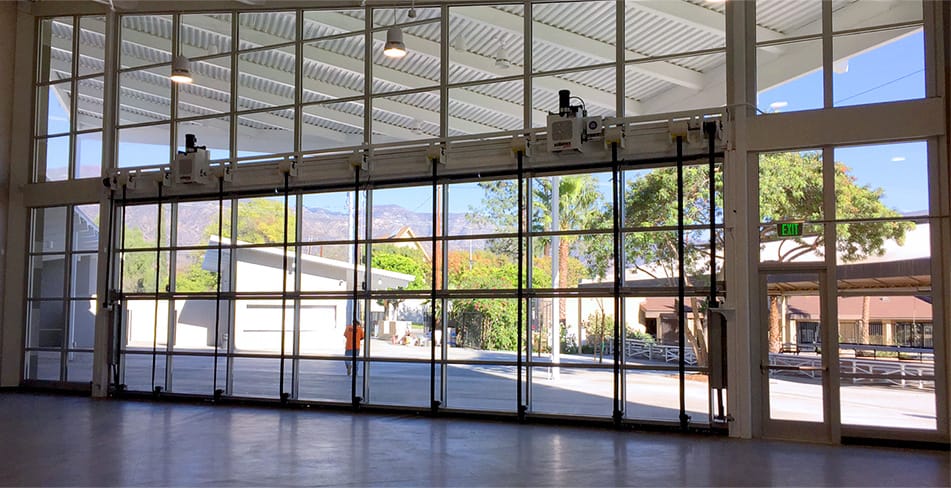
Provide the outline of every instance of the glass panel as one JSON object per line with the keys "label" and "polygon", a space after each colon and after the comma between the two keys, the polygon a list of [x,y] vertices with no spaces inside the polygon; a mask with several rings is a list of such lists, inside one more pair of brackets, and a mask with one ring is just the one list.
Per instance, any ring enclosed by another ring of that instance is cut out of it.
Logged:
{"label": "glass panel", "polygon": [[[676,370],[660,371],[626,370],[625,374],[626,388],[626,400],[624,416],[628,419],[669,421],[674,422],[679,421],[679,377]],[[708,418],[707,405],[709,388],[705,375],[687,371],[685,385],[685,407],[691,423],[706,423]]]}
{"label": "glass panel", "polygon": [[98,254],[77,254],[71,255],[71,279],[70,298],[80,298],[95,297],[97,294],[96,286],[97,280]]}
{"label": "glass panel", "polygon": [[615,82],[616,78],[614,68],[601,69],[570,73],[554,76],[537,77],[533,79],[533,85],[535,89],[532,96],[533,120],[533,126],[538,127],[547,125],[546,118],[538,115],[550,112],[557,112],[559,108],[558,91],[566,88],[566,83],[573,87],[571,91],[572,98],[570,104],[577,109],[582,116],[593,116],[611,117],[615,116],[616,95]]}
{"label": "glass panel", "polygon": [[[883,31],[835,37],[833,43],[836,70],[833,79],[834,107],[912,99],[925,98],[925,87],[924,36],[921,27],[913,30],[908,29]],[[914,2],[899,2],[903,4]]]}
{"label": "glass panel", "polygon": [[[522,100],[523,84],[521,80],[449,89],[449,96],[449,130],[452,135],[471,133],[473,129],[463,122],[469,120],[477,122],[485,126],[482,132],[491,132],[517,130],[523,128],[523,105]],[[489,100],[495,101],[489,107],[480,101]]]}
{"label": "glass panel", "polygon": [[[439,137],[440,130],[439,123],[440,104],[438,91],[433,91],[403,95],[375,98],[373,102],[374,109],[372,126],[373,130],[373,142],[381,143],[410,140],[418,140]],[[475,132],[487,132],[486,128],[480,124],[470,123],[464,124]]]}
{"label": "glass panel", "polygon": [[610,417],[613,407],[613,374],[611,370],[563,367],[532,367],[532,412],[541,413],[605,417]]}
{"label": "glass panel", "polygon": [[[625,45],[628,57],[656,56],[725,47],[725,16],[722,6],[714,2],[703,2],[696,7],[677,9],[670,8],[666,10],[655,5],[636,2],[625,2]],[[705,20],[701,26],[696,21],[698,15],[703,15]],[[613,16],[604,21],[614,23]],[[714,9],[719,11],[712,15]]]}
{"label": "glass panel", "polygon": [[39,182],[52,181],[62,181],[67,179],[69,175],[70,147],[70,135],[57,137],[47,138],[41,138],[36,141],[35,165],[35,181]]}
{"label": "glass panel", "polygon": [[80,18],[80,25],[81,31],[79,41],[79,63],[78,76],[82,76],[101,73],[104,71],[105,47],[106,43],[104,34],[106,27],[106,18],[102,16],[84,16]]}
{"label": "glass panel", "polygon": [[[243,110],[286,105],[294,103],[295,95],[295,48],[287,47],[243,53],[238,56],[238,71],[241,75],[238,88],[238,109]],[[261,83],[266,80],[270,83]]]}
{"label": "glass panel", "polygon": [[[286,235],[284,222],[285,210],[284,197],[278,197],[271,198],[265,197],[240,199],[238,203],[237,222],[238,230],[236,238],[238,244],[262,244],[290,242],[296,242],[296,196],[288,196]],[[231,237],[230,228],[230,223],[225,220],[225,237]]]}
{"label": "glass panel", "polygon": [[65,291],[63,286],[65,278],[65,256],[61,255],[45,255],[31,257],[31,286],[29,297],[34,298],[45,298],[54,297],[59,298],[63,297]]}
{"label": "glass panel", "polygon": [[77,205],[73,207],[73,251],[94,251],[99,249],[99,203],[94,203],[87,205]]}
{"label": "glass panel", "polygon": [[193,119],[179,122],[176,127],[178,139],[179,140],[177,150],[183,152],[185,151],[184,143],[186,134],[194,134],[201,137],[197,141],[198,146],[207,148],[211,161],[220,160],[228,160],[230,156],[230,126],[231,116],[227,116],[199,119]]}
{"label": "glass panel", "polygon": [[34,380],[46,380],[57,381],[61,379],[61,352],[35,351],[28,351],[26,354],[27,358],[24,373],[25,379]]}
{"label": "glass panel", "polygon": [[532,10],[533,24],[533,32],[546,32],[546,28],[553,33],[533,43],[533,72],[585,66],[615,61],[615,37],[612,29],[604,29],[603,26],[615,26],[616,2],[604,1],[587,1],[567,4],[559,3],[534,5]]}
{"label": "glass panel", "polygon": [[304,28],[303,39],[311,39],[342,34],[348,32],[359,31],[365,29],[364,10],[331,10],[314,10],[304,11]]}
{"label": "glass panel", "polygon": [[232,48],[232,15],[228,13],[210,13],[208,14],[186,14],[180,16],[181,26],[180,35],[181,53],[190,58],[230,52]]}
{"label": "glass panel", "polygon": [[238,116],[238,131],[236,144],[239,157],[290,153],[294,151],[294,111],[290,109],[268,112],[262,112]]}
{"label": "glass panel", "polygon": [[[919,374],[933,372],[933,364],[928,365],[911,365],[903,368],[903,373],[897,378],[892,375],[883,375],[878,378],[843,378],[840,389],[842,425],[853,425],[905,429],[937,430],[936,413],[935,382],[916,379]],[[849,359],[844,361],[840,368],[851,368]],[[865,369],[860,366],[855,369]]]}
{"label": "glass panel", "polygon": [[[531,229],[544,231],[563,230],[610,229],[612,222],[610,205],[611,193],[611,173],[590,173],[592,174],[569,175],[533,178],[533,211]],[[559,221],[557,229],[552,227],[554,194],[553,189],[556,181],[559,198],[557,205]]]}
{"label": "glass panel", "polygon": [[835,148],[836,170],[837,219],[871,218],[927,215],[929,206],[927,142],[911,142],[868,146]]}
{"label": "glass panel", "polygon": [[[352,398],[351,392],[352,380],[346,373],[345,359],[327,361],[313,360],[301,360],[299,364],[299,381],[298,398],[302,400],[336,402],[351,402]],[[362,385],[358,377],[358,388]],[[340,353],[341,349],[334,351]],[[342,337],[339,342],[343,343]]]}
{"label": "glass panel", "polygon": [[46,82],[69,78],[72,74],[73,47],[72,43],[73,33],[73,17],[59,17],[51,19],[43,19],[40,24],[38,36],[39,44],[37,82]]}
{"label": "glass panel", "polygon": [[[451,48],[449,54],[449,83],[456,83],[489,79],[520,74],[524,65],[524,35],[522,31],[524,12],[523,5],[505,5],[504,10],[495,6],[476,6],[454,7],[450,9],[449,34]],[[500,28],[496,21],[484,22],[485,18],[494,20],[495,16],[502,16],[513,21],[505,23],[509,27],[515,27],[514,30]]]}
{"label": "glass panel", "polygon": [[78,112],[76,130],[80,131],[94,129],[101,129],[103,124],[104,77],[96,77],[76,81],[78,96],[77,106]]}
{"label": "glass panel", "polygon": [[40,136],[54,134],[61,134],[70,132],[70,115],[71,111],[70,102],[72,88],[69,82],[37,87],[36,128],[36,135]]}
{"label": "glass panel", "polygon": [[76,149],[75,147],[76,159],[74,174],[74,178],[89,178],[100,177],[102,174],[102,163],[103,135],[102,131],[97,131],[93,132],[77,134],[75,139]]}
{"label": "glass panel", "polygon": [[296,11],[286,12],[243,12],[239,14],[239,32],[240,40],[239,49],[246,49],[254,47],[285,43],[296,40]]}
{"label": "glass panel", "polygon": [[34,209],[33,214],[32,233],[32,241],[31,252],[35,253],[46,252],[61,252],[65,251],[66,225],[67,207],[47,207],[49,208]]}
{"label": "glass panel", "polygon": [[[178,246],[212,246],[217,244],[210,239],[218,236],[219,210],[218,201],[201,201],[197,202],[180,202],[177,206],[177,228],[176,237]],[[224,226],[230,223],[230,213],[225,206],[222,224]]]}
{"label": "glass panel", "polygon": [[[218,346],[222,349],[227,347],[230,311],[230,304],[227,300],[223,300],[219,303],[216,317],[216,301],[212,299],[189,299],[185,300],[176,300],[174,304],[176,316],[174,335],[174,350],[204,351],[213,352],[216,344],[216,332],[218,339]],[[209,374],[212,368],[208,368]]]}
{"label": "glass panel", "polygon": [[50,301],[29,301],[29,336],[26,343],[27,347],[56,348],[64,347],[66,342],[66,327],[67,321],[65,316],[64,303],[61,299]]}
{"label": "glass panel", "polygon": [[87,383],[92,381],[93,357],[93,353],[70,352],[65,354],[67,355],[67,382]]}
{"label": "glass panel", "polygon": [[[232,395],[240,397],[248,397],[279,398],[280,392],[280,374],[281,360],[265,358],[234,358],[232,373]],[[284,392],[291,392],[291,361],[285,360]]]}
{"label": "glass panel", "polygon": [[833,29],[837,31],[877,26],[902,22],[921,21],[923,16],[921,0],[903,0],[891,4],[880,2],[876,0],[858,0],[845,2],[834,2],[832,19],[833,23]]}
{"label": "glass panel", "polygon": [[[162,293],[168,291],[169,281],[169,253],[163,250],[157,258],[155,251],[145,251],[141,252],[127,252],[122,254],[122,290],[127,293]],[[156,262],[158,258],[159,286],[156,288]]]}
{"label": "glass panel", "polygon": [[[586,234],[582,235],[569,235],[534,237],[530,241],[535,251],[532,255],[534,270],[533,287],[542,288],[578,288],[583,282],[605,276],[608,269],[613,269],[612,243],[611,234]],[[557,274],[557,282],[552,281]],[[554,263],[557,258],[557,270]]]}
{"label": "glass panel", "polygon": [[501,180],[495,181],[488,180],[479,182],[454,184],[449,186],[448,210],[450,218],[447,235],[464,235],[494,233],[515,233],[517,229],[517,207],[518,183],[513,180]]}
{"label": "glass panel", "polygon": [[193,82],[176,84],[175,86],[178,91],[178,117],[187,117],[226,112],[230,111],[231,101],[231,56],[225,56],[197,61],[192,61],[190,65]]}
{"label": "glass panel", "polygon": [[[839,277],[854,276],[859,280],[870,273],[891,273],[890,278],[904,283],[905,287],[918,287],[926,285],[930,288],[930,227],[927,223],[917,224],[912,221],[877,221],[873,222],[860,222],[837,225],[837,263],[849,274]],[[891,263],[882,265],[881,270],[869,271],[863,270],[868,263]],[[899,263],[906,263],[910,266],[917,261],[916,268],[900,269]],[[877,288],[882,283],[866,283],[866,287]]]}
{"label": "glass panel", "polygon": [[798,152],[761,154],[759,159],[760,215],[760,222],[774,222],[804,220],[811,221],[822,220],[823,216],[822,208],[823,196],[822,156],[820,151],[802,151]]}
{"label": "glass panel", "polygon": [[127,299],[123,312],[125,348],[131,350],[147,349],[151,351],[154,341],[163,351],[168,339],[168,300],[136,299]]}
{"label": "glass panel", "polygon": [[[267,247],[245,247],[236,249],[235,279],[234,290],[238,292],[281,292],[285,290],[285,282],[283,278],[283,273],[285,262],[283,258],[283,248],[279,246],[269,246]],[[294,248],[290,247],[287,252],[286,265],[287,272],[286,291],[293,291],[295,287],[295,265]],[[214,257],[214,251],[210,251],[207,256]]]}
{"label": "glass panel", "polygon": [[[235,351],[277,355],[281,353],[282,320],[281,315],[281,300],[237,300],[235,306],[234,345]],[[283,323],[284,347],[285,354],[291,354],[293,350],[293,334],[294,326],[293,307],[295,303],[291,300],[286,303],[285,323]],[[276,381],[270,381],[276,387]]]}
{"label": "glass panel", "polygon": [[127,68],[154,64],[171,62],[171,50],[172,19],[170,15],[122,15],[120,37],[121,35],[120,64],[121,68]]}
{"label": "glass panel", "polygon": [[517,288],[517,278],[515,266],[517,247],[517,240],[513,238],[497,238],[495,239],[481,239],[453,240],[449,242],[448,266],[449,282],[449,289],[477,289],[495,287],[510,289]]}
{"label": "glass panel", "polygon": [[[302,221],[302,234],[305,242],[350,240],[354,238],[353,219],[354,207],[353,192],[333,192],[331,193],[316,193],[304,195],[303,207],[305,212]],[[347,261],[348,257],[353,258],[352,250],[346,251],[336,246],[322,246],[312,252],[305,250],[306,253]],[[359,234],[362,238],[365,234],[366,219],[362,217],[366,211],[365,194],[361,192],[360,207],[361,216]]]}
{"label": "glass panel", "polygon": [[[823,373],[821,333],[820,327],[822,322],[819,292],[819,276],[813,273],[768,274],[762,305],[768,321],[768,326],[763,327],[764,352],[768,358],[768,411],[770,419],[816,422],[822,422],[824,417],[822,377]],[[812,338],[812,342],[798,342]]]}
{"label": "glass panel", "polygon": [[122,359],[123,363],[123,380],[129,391],[153,391],[153,386],[160,386],[164,388],[165,384],[166,366],[166,357],[160,349],[158,354],[153,358],[150,350],[148,354],[125,354]]}
{"label": "glass panel", "polygon": [[170,98],[172,83],[169,78],[171,69],[169,65],[119,73],[119,125],[166,120],[170,118]]}
{"label": "glass panel", "polygon": [[[656,231],[625,233],[622,237],[624,248],[627,258],[624,286],[633,287],[676,287],[679,274],[679,265],[677,249],[678,237],[675,231]],[[599,259],[608,259],[610,256],[603,256]],[[696,269],[695,272],[699,273],[701,269]],[[607,267],[602,272],[606,272]]]}
{"label": "glass panel", "polygon": [[158,165],[169,165],[171,158],[169,145],[170,137],[170,127],[168,123],[141,127],[121,129],[118,132],[118,167],[123,168]]}
{"label": "glass panel", "polygon": [[447,367],[447,396],[445,404],[446,408],[473,410],[482,410],[506,412],[512,412],[517,411],[517,395],[516,366],[490,365],[451,365]]}
{"label": "glass panel", "polygon": [[[643,114],[650,114],[674,111],[693,110],[721,106],[726,103],[725,78],[724,71],[720,69],[726,64],[726,53],[717,53],[658,61],[629,64],[625,66],[626,86],[626,98],[631,101],[640,101],[639,111]],[[687,95],[695,92],[682,89],[703,84],[704,97],[697,97]]]}
{"label": "glass panel", "polygon": [[370,284],[369,288],[375,291],[386,290],[428,290],[432,287],[431,256],[431,246],[417,241],[394,244],[372,244],[372,255]]}
{"label": "glass panel", "polygon": [[[124,208],[125,227],[124,232],[124,248],[129,249],[154,248],[160,244],[157,233],[158,219],[158,206],[153,204],[133,205]],[[162,218],[161,225],[162,229],[161,246],[169,246],[170,211],[170,204],[163,204],[161,211]]]}
{"label": "glass panel", "polygon": [[[789,37],[818,34],[822,31],[821,12],[821,0],[800,0],[794,3],[783,0],[756,0],[756,9],[757,38],[758,42],[772,40],[778,37]],[[835,0],[833,4],[833,9],[840,8],[849,1]]]}
{"label": "glass panel", "polygon": [[432,236],[433,214],[433,191],[431,186],[420,186],[384,189],[377,189],[373,191],[373,233],[375,237],[393,240],[402,240]]}
{"label": "glass panel", "polygon": [[299,341],[300,355],[343,355],[345,347],[344,331],[349,320],[349,301],[342,299],[331,299],[329,300],[301,300],[300,307],[300,337]]}
{"label": "glass panel", "polygon": [[[364,93],[364,74],[365,37],[362,32],[357,35],[307,43],[303,47],[304,56],[303,67],[303,89],[302,98],[305,103],[309,102],[356,96]],[[321,17],[323,23],[328,19],[355,20],[340,14],[328,12],[328,17]]]}
{"label": "glass panel", "polygon": [[[175,291],[189,293],[208,293],[216,291],[218,275],[217,250],[213,249],[208,251],[177,251],[176,256],[176,272]],[[225,258],[230,254],[226,251],[222,255],[222,267],[227,275],[229,268],[229,263]]]}
{"label": "glass panel", "polygon": [[[369,364],[369,388],[368,403],[378,405],[390,405],[430,407],[430,390],[431,368],[430,364],[381,362],[374,362]],[[421,351],[425,350],[428,354],[429,348],[413,348]],[[358,389],[362,379],[358,377]],[[362,364],[358,371],[364,370]],[[437,383],[437,392],[439,387]]]}
{"label": "glass panel", "polygon": [[68,346],[71,348],[82,349],[92,349],[94,346],[95,330],[95,321],[98,308],[98,304],[95,298],[81,300],[72,300],[70,303],[70,337]]}
{"label": "glass panel", "polygon": [[227,359],[219,356],[217,363],[217,384],[215,384],[215,358],[206,356],[173,356],[170,358],[172,373],[172,380],[170,391],[177,393],[208,395],[213,395],[216,389],[224,389],[227,382]]}
{"label": "glass panel", "polygon": [[[458,360],[476,360],[517,361],[516,354],[518,318],[518,299],[496,298],[458,298],[448,302],[448,325],[446,329],[447,343],[451,346],[448,350],[448,358]],[[429,310],[427,306],[423,311],[427,316],[423,318],[423,324],[429,324],[428,316]]]}
{"label": "glass panel", "polygon": [[323,103],[315,105],[310,105],[302,108],[303,115],[301,141],[301,151],[307,151],[322,150],[343,147],[360,146],[364,140],[364,106],[362,102],[356,101],[336,103]]}
{"label": "glass panel", "polygon": [[[821,40],[815,40],[757,48],[757,108],[766,113],[789,112],[824,108],[823,88],[822,47]],[[833,70],[837,71],[848,65],[834,62]]]}
{"label": "glass panel", "polygon": [[[373,34],[374,46],[382,47],[373,51],[373,93],[384,93],[402,90],[435,86],[439,84],[440,62],[439,44],[441,25],[438,21],[419,25],[405,26],[401,28],[406,54],[402,57],[389,57],[385,55],[382,48],[386,44],[388,30],[377,31]],[[420,14],[434,11],[438,17],[439,9],[416,9],[418,18],[412,19],[406,17],[408,10],[395,10],[398,22],[411,21],[416,22],[425,19]],[[407,66],[413,66],[412,73],[405,71]],[[375,14],[375,21],[379,16],[379,9]],[[385,15],[391,18],[390,11],[388,10]],[[384,22],[381,17],[378,22]],[[382,25],[392,25],[390,22]]]}

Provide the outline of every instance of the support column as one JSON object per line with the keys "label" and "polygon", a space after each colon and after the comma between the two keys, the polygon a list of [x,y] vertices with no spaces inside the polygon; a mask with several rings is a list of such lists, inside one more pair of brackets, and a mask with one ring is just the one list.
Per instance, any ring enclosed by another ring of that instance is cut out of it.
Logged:
{"label": "support column", "polygon": [[25,325],[25,296],[27,263],[29,212],[24,208],[23,187],[29,180],[31,124],[27,123],[32,111],[32,78],[34,58],[32,48],[35,25],[32,16],[19,9],[19,3],[1,2],[0,7],[0,92],[9,95],[0,99],[0,295],[3,301],[0,310],[0,386],[5,387],[17,386],[20,382],[23,354],[23,333]]}
{"label": "support column", "polygon": [[756,298],[758,281],[757,272],[759,255],[758,246],[758,189],[756,156],[749,153],[747,135],[750,119],[755,117],[756,86],[755,59],[755,2],[727,2],[726,7],[726,29],[728,129],[729,142],[724,169],[725,198],[724,211],[725,233],[725,276],[727,287],[725,308],[736,310],[735,319],[727,325],[728,382],[729,386],[727,412],[733,419],[729,428],[731,436],[748,438],[759,434],[757,418],[762,407],[758,397],[760,390],[759,356],[756,338],[759,309]]}

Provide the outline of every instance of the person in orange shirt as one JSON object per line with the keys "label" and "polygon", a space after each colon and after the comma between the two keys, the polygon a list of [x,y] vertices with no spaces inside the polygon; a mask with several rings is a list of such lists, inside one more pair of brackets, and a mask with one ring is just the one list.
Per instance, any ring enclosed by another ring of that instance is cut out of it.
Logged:
{"label": "person in orange shirt", "polygon": [[345,363],[348,376],[353,373],[358,374],[358,364],[351,364],[351,360],[354,356],[354,351],[356,351],[356,355],[359,356],[363,339],[365,335],[362,323],[359,319],[355,319],[354,322],[346,327],[344,332],[345,342]]}

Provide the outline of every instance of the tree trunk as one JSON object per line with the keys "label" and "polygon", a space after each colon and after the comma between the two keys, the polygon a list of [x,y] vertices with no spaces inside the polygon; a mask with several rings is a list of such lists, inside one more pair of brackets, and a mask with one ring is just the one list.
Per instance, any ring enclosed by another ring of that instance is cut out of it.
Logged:
{"label": "tree trunk", "polygon": [[781,297],[775,296],[769,298],[769,323],[768,338],[769,352],[777,353],[781,351],[782,343],[782,316],[780,308]]}
{"label": "tree trunk", "polygon": [[862,314],[862,318],[857,328],[857,342],[860,344],[870,344],[870,323],[869,325],[870,317],[870,306],[871,296],[863,296]]}
{"label": "tree trunk", "polygon": [[697,362],[697,366],[704,367],[707,365],[708,355],[708,347],[706,339],[705,324],[699,310],[697,297],[691,297],[690,302],[693,320],[692,325],[685,328],[685,336],[688,343],[693,347]]}

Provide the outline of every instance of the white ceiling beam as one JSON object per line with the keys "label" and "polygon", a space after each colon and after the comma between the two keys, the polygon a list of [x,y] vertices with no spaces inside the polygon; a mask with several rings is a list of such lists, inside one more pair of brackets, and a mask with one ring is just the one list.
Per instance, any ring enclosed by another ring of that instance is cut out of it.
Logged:
{"label": "white ceiling beam", "polygon": [[[627,0],[626,5],[633,8],[662,17],[667,20],[690,26],[708,33],[720,36],[725,36],[725,14],[682,0]],[[760,26],[756,26],[757,41],[770,41],[780,39],[784,37],[782,33]]]}
{"label": "white ceiling beam", "polygon": [[[615,60],[616,54],[615,46],[539,22],[533,22],[533,39],[556,45],[564,49],[596,58],[601,62],[611,62]],[[648,65],[629,65],[629,68],[649,76],[695,90],[702,89],[702,78],[701,73],[666,62],[661,62]],[[508,30],[515,33],[522,33],[523,17],[496,9],[468,9],[465,14],[458,14],[474,21]],[[626,60],[644,59],[646,56],[631,50],[626,50]]]}
{"label": "white ceiling beam", "polygon": [[[617,104],[615,94],[603,91],[565,79],[561,79],[557,81],[546,78],[533,79],[533,86],[547,91],[556,92],[562,89],[567,89],[584,99],[588,103],[596,104],[613,110]],[[495,59],[472,52],[453,50],[450,55],[451,61],[496,77],[505,77],[519,74],[520,71],[505,69],[498,67]],[[363,22],[350,16],[334,12],[323,12],[318,19],[307,19],[309,21],[348,31],[363,29]],[[440,43],[415,35],[404,30],[403,37],[408,49],[437,59],[441,56]],[[546,125],[547,111],[533,109],[533,124],[538,125]],[[627,100],[626,114],[639,113],[638,101]],[[457,12],[458,7],[450,12]],[[514,62],[512,66],[520,66]]]}

